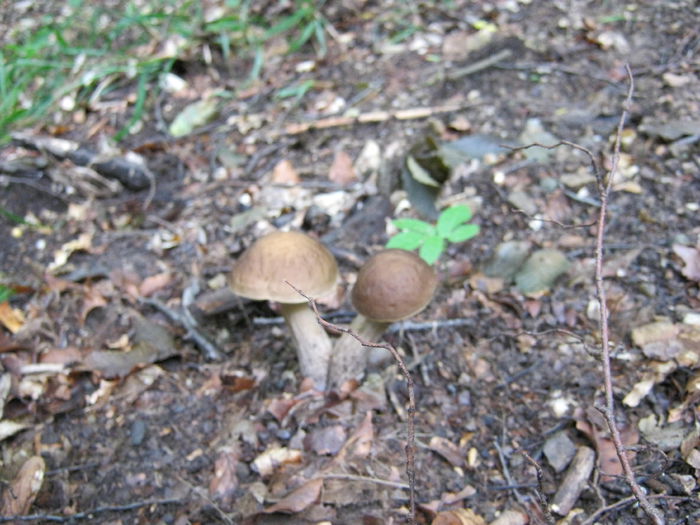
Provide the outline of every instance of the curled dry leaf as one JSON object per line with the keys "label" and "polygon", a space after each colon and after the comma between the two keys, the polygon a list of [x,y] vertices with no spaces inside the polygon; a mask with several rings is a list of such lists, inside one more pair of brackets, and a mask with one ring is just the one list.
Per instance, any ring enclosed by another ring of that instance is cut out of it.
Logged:
{"label": "curled dry leaf", "polygon": [[0,512],[3,516],[16,515],[23,515],[27,514],[39,491],[43,482],[45,471],[45,461],[39,456],[35,456],[28,459],[23,465],[12,482],[8,490],[4,490],[3,497],[2,508]]}
{"label": "curled dry leaf", "polygon": [[275,504],[265,509],[263,513],[273,513],[277,512],[290,513],[295,513],[303,511],[319,499],[321,490],[323,486],[323,479],[314,479],[306,483],[293,491]]}
{"label": "curled dry leaf", "polygon": [[441,456],[454,466],[459,467],[463,466],[465,462],[464,454],[457,445],[442,437],[434,436],[430,439],[429,448]]}
{"label": "curled dry leaf", "polygon": [[287,464],[301,463],[303,453],[299,450],[282,447],[274,447],[267,450],[253,460],[252,465],[253,469],[257,471],[262,477],[268,477],[274,473],[280,466]]}
{"label": "curled dry leaf", "polygon": [[9,302],[5,301],[6,302],[0,302],[0,323],[8,329],[13,334],[18,332],[24,324],[25,320],[23,312],[10,306]]}
{"label": "curled dry leaf", "polygon": [[486,525],[484,518],[476,514],[471,509],[458,509],[438,513],[438,514],[432,522],[432,525]]}

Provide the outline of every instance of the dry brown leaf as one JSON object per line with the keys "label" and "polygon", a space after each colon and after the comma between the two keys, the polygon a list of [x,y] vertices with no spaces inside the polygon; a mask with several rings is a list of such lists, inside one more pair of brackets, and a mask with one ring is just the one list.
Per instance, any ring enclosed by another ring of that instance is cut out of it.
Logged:
{"label": "dry brown leaf", "polygon": [[353,165],[352,158],[346,152],[341,150],[336,153],[328,175],[330,180],[342,186],[346,186],[355,182],[357,178]]}
{"label": "dry brown leaf", "polygon": [[675,254],[682,259],[684,263],[684,267],[681,272],[688,280],[700,281],[700,249],[678,244],[674,244],[672,248]]}
{"label": "dry brown leaf", "polygon": [[332,455],[337,453],[342,447],[346,439],[346,433],[342,425],[338,424],[323,428],[319,428],[312,431],[305,439],[305,446],[308,442],[308,447],[317,454],[322,455]]}
{"label": "dry brown leaf", "polygon": [[239,458],[239,451],[235,448],[228,447],[220,450],[215,462],[214,471],[214,476],[211,480],[209,486],[209,496],[217,500],[227,508],[232,504],[235,493],[239,483],[236,473],[236,468]]}
{"label": "dry brown leaf", "polygon": [[337,461],[342,461],[348,456],[358,458],[364,458],[368,456],[371,451],[374,435],[374,428],[372,422],[372,414],[369,410],[362,422],[348,439],[338,454]]}
{"label": "dry brown leaf", "polygon": [[478,515],[469,509],[458,509],[438,513],[438,514],[432,522],[432,525],[486,525],[484,518]]}
{"label": "dry brown leaf", "polygon": [[316,502],[319,498],[323,484],[323,480],[319,478],[309,481],[263,511],[265,513],[273,513],[277,512],[290,513],[295,513],[300,512]]}
{"label": "dry brown leaf", "polygon": [[300,183],[300,179],[299,175],[291,162],[291,161],[285,159],[276,164],[272,172],[271,182],[277,184],[289,184],[291,185]]}
{"label": "dry brown leaf", "polygon": [[437,436],[433,436],[430,441],[429,448],[441,456],[454,466],[460,467],[464,465],[465,461],[464,455],[458,446],[445,438]]}
{"label": "dry brown leaf", "polygon": [[10,306],[9,302],[5,301],[5,302],[0,303],[0,324],[4,325],[12,334],[16,333],[23,327],[25,320],[24,315],[22,311]]}
{"label": "dry brown leaf", "polygon": [[2,508],[0,514],[6,516],[27,514],[39,491],[43,482],[45,471],[45,461],[39,456],[35,456],[28,459],[22,466],[8,489],[4,491],[3,496]]}
{"label": "dry brown leaf", "polygon": [[[608,433],[607,425],[601,414],[592,408],[586,412],[578,409],[574,415],[576,422],[576,428],[588,436],[594,445],[597,453],[598,465],[601,472],[601,479],[606,481],[624,474],[613,442]],[[634,426],[620,426],[619,431],[622,442],[625,447],[630,447],[639,443],[639,434]],[[635,452],[628,450],[627,453],[630,463],[634,464]]]}
{"label": "dry brown leaf", "polygon": [[169,285],[172,281],[172,274],[166,271],[155,275],[150,276],[144,279],[140,285],[139,288],[140,296],[147,297]]}

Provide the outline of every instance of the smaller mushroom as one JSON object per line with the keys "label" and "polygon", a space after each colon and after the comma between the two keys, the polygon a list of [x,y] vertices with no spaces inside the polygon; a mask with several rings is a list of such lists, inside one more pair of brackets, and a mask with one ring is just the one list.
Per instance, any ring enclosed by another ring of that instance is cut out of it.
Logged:
{"label": "smaller mushroom", "polygon": [[[365,263],[359,272],[351,294],[352,303],[358,313],[350,326],[351,331],[363,339],[370,341],[377,340],[391,323],[409,318],[424,309],[432,298],[438,281],[434,269],[413,252],[396,249],[389,249],[376,254]],[[333,388],[338,388],[347,380],[361,378],[364,373],[367,361],[367,351],[354,337],[343,333],[334,346],[329,375],[329,385]]]}
{"label": "smaller mushroom", "polygon": [[274,232],[259,239],[250,246],[235,263],[229,282],[230,287],[236,294],[250,299],[274,301],[280,303],[280,311],[291,331],[296,344],[300,369],[303,376],[311,378],[319,390],[325,389],[332,345],[329,336],[319,324],[315,314],[307,305],[307,300],[286,283],[290,283],[310,297],[317,298],[328,294],[334,290],[338,279],[338,267],[335,259],[329,250],[317,240],[298,232]]}

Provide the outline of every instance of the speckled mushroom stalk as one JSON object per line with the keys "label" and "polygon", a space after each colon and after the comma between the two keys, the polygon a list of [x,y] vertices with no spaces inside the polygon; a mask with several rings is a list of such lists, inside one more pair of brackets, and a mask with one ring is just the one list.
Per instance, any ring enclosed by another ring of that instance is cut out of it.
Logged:
{"label": "speckled mushroom stalk", "polygon": [[286,283],[290,283],[310,297],[315,298],[329,294],[335,288],[338,278],[338,269],[335,259],[328,249],[315,239],[298,232],[275,232],[259,239],[244,252],[234,266],[230,280],[230,286],[235,293],[243,297],[258,300],[268,300],[278,302],[283,316],[292,333],[302,375],[312,379],[316,388],[320,390],[325,389],[332,348],[330,337],[318,323],[315,314],[309,307],[305,298]]}
{"label": "speckled mushroom stalk", "polygon": [[[378,340],[391,323],[409,318],[424,309],[430,301],[437,285],[437,277],[432,267],[412,252],[391,249],[380,252],[369,259],[359,272],[351,296],[352,302],[358,314],[351,324],[350,329],[364,340],[371,342]],[[343,334],[335,343],[331,360],[328,384],[331,389],[338,389],[347,381],[353,379],[359,380],[364,375],[367,363],[367,348],[349,334]]]}

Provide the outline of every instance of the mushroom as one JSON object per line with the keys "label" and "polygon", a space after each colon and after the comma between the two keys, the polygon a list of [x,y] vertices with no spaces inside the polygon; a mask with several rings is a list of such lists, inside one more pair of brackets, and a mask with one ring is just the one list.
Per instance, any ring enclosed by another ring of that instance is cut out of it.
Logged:
{"label": "mushroom", "polygon": [[[437,278],[434,269],[413,252],[396,249],[387,249],[372,256],[359,271],[351,296],[352,303],[358,313],[350,326],[350,330],[365,340],[373,341],[379,338],[391,323],[409,318],[424,309],[430,301],[437,285]],[[367,361],[366,349],[353,337],[344,333],[336,342],[331,360],[329,376],[329,385],[333,388],[338,388],[347,380],[358,379],[363,375]]]}
{"label": "mushroom", "polygon": [[274,301],[280,303],[280,310],[295,340],[300,369],[303,376],[311,378],[319,390],[325,389],[332,345],[330,338],[317,321],[316,314],[307,306],[307,300],[286,283],[290,283],[310,297],[315,298],[329,294],[335,288],[338,278],[338,268],[335,258],[323,244],[305,234],[297,232],[274,232],[255,241],[241,256],[235,264],[229,280],[230,288],[238,295],[249,299]]}

